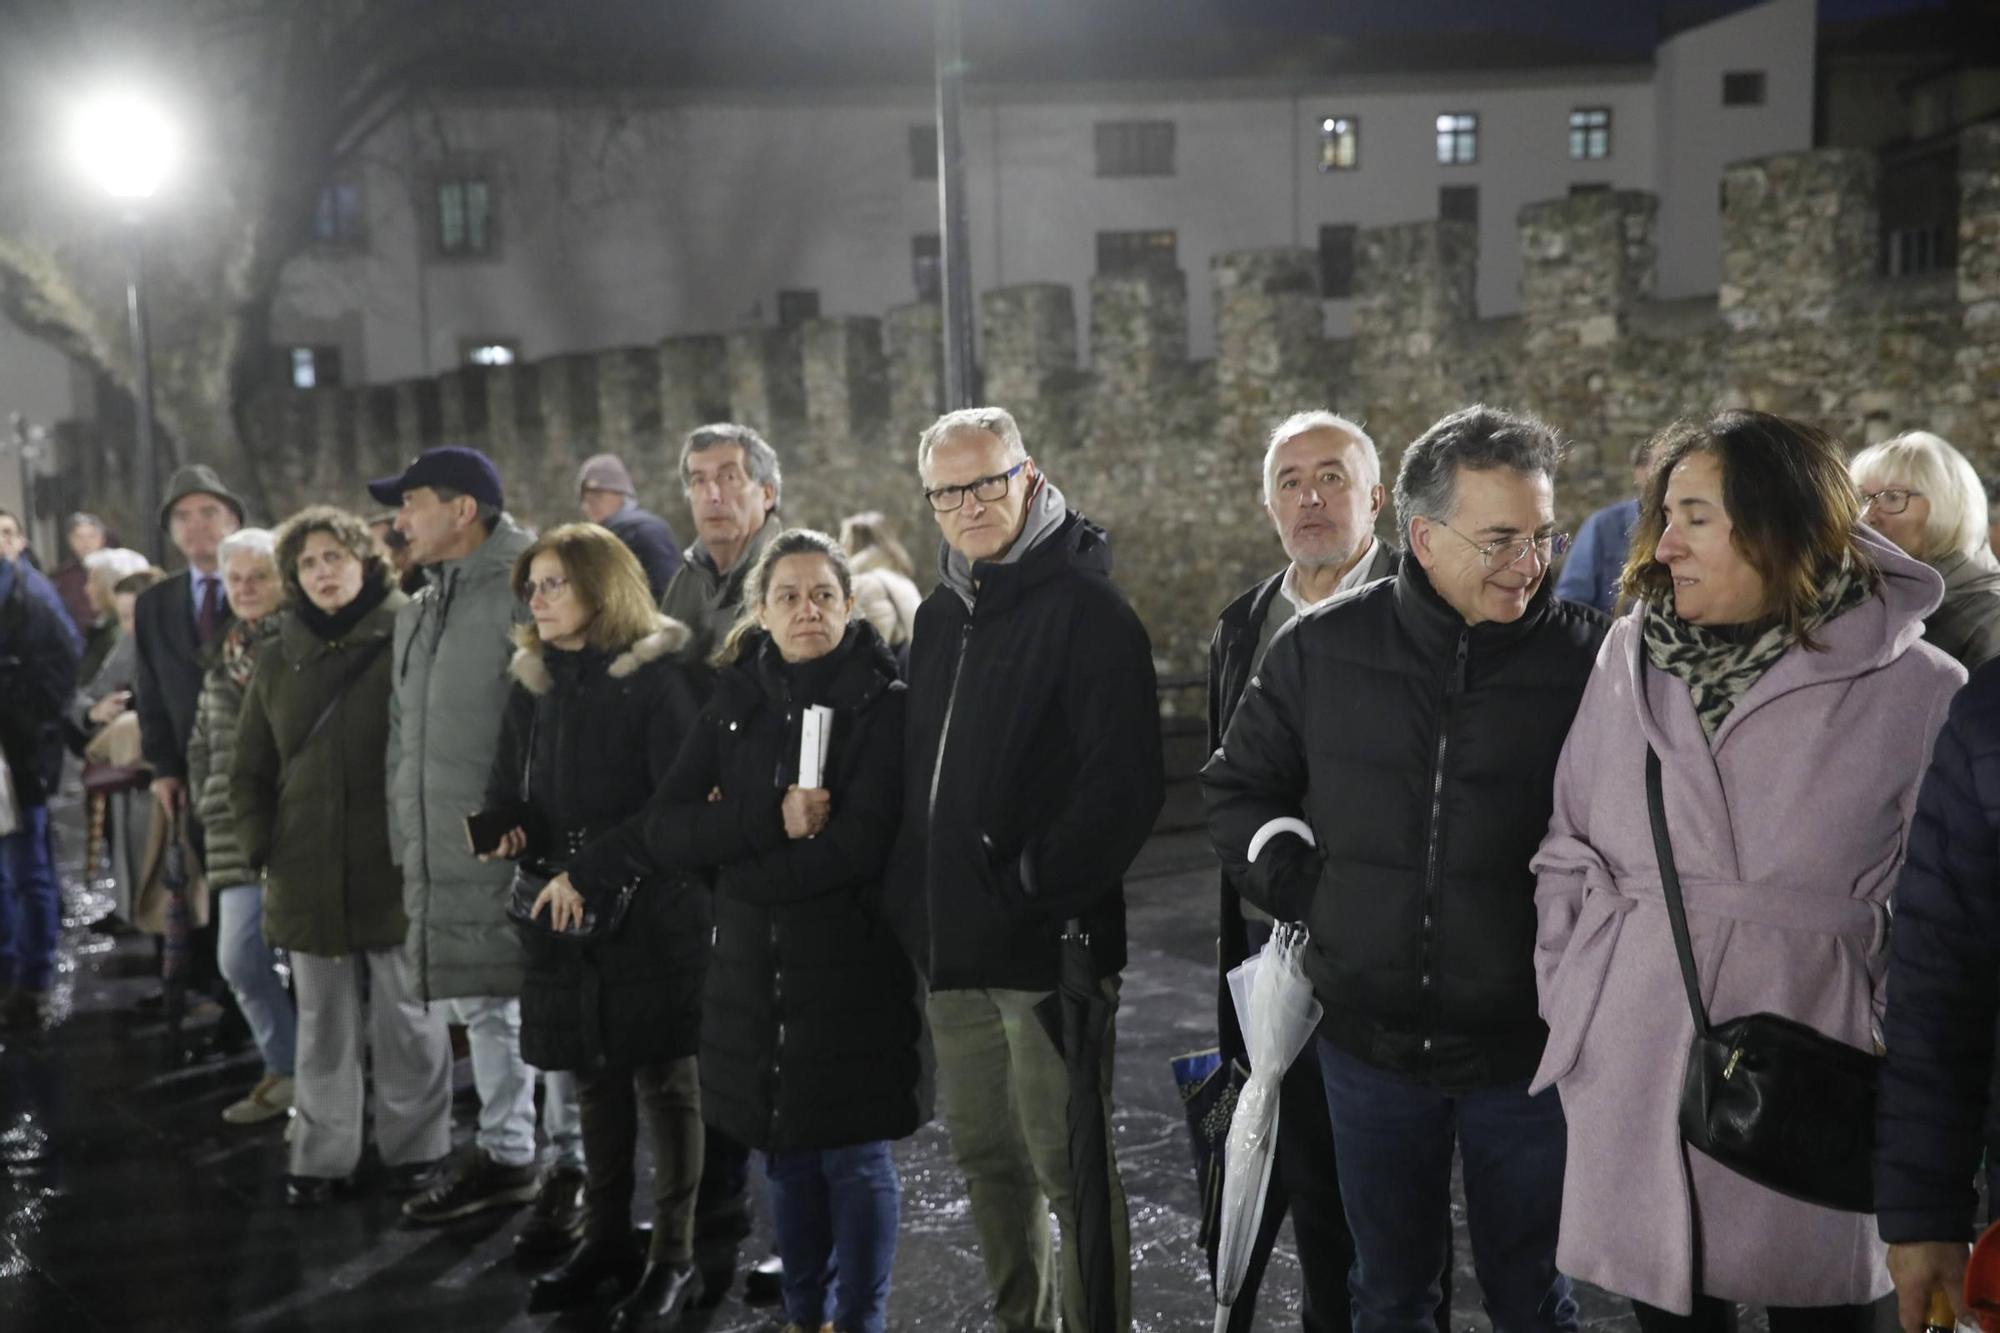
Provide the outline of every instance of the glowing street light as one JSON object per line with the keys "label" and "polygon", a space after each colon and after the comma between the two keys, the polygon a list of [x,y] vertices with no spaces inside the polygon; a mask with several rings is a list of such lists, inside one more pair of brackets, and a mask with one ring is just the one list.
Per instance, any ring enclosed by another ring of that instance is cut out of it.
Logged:
{"label": "glowing street light", "polygon": [[136,371],[137,454],[141,472],[141,525],[148,535],[144,548],[158,561],[162,553],[161,533],[156,518],[161,496],[159,462],[155,445],[151,355],[144,287],[144,219],[139,207],[156,194],[174,169],[179,157],[179,134],[165,111],[135,90],[106,90],[78,104],[71,127],[71,145],[78,167],[113,199],[126,206],[130,251],[127,291],[128,318]]}

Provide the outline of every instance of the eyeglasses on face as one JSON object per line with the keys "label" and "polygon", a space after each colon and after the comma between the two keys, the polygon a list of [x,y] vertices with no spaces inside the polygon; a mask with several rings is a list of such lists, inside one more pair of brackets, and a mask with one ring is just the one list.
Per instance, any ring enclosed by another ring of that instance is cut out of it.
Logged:
{"label": "eyeglasses on face", "polygon": [[1438,524],[1477,549],[1485,569],[1496,572],[1510,568],[1533,552],[1542,566],[1546,567],[1566,553],[1570,545],[1570,534],[1561,532],[1499,538],[1483,543],[1476,541],[1447,524]]}
{"label": "eyeglasses on face", "polygon": [[1903,488],[1886,488],[1878,491],[1861,493],[1859,497],[1861,509],[1864,514],[1872,511],[1878,515],[1893,516],[1903,514],[1907,509],[1911,499],[1923,496],[1924,492]]}
{"label": "eyeglasses on face", "polygon": [[923,494],[933,510],[940,513],[953,512],[962,507],[968,494],[981,503],[994,503],[1008,494],[1010,480],[1022,470],[1026,463],[1026,459],[1004,472],[976,479],[961,485],[949,485],[927,490]]}
{"label": "eyeglasses on face", "polygon": [[570,580],[561,576],[551,576],[539,580],[531,579],[525,581],[521,587],[521,599],[525,602],[531,602],[538,596],[546,602],[552,602],[565,595],[570,585]]}

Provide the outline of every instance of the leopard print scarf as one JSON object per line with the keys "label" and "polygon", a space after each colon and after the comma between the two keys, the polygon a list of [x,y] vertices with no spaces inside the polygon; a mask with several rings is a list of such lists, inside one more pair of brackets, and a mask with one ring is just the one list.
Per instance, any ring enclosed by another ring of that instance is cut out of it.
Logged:
{"label": "leopard print scarf", "polygon": [[[1775,624],[1754,637],[1738,640],[1681,619],[1669,605],[1647,604],[1643,622],[1644,645],[1649,663],[1687,683],[1705,736],[1712,739],[1742,696],[1796,643],[1798,637],[1782,624]],[[1874,589],[1874,578],[1845,566],[1824,583],[1816,610],[1803,627],[1809,633],[1865,601]]]}

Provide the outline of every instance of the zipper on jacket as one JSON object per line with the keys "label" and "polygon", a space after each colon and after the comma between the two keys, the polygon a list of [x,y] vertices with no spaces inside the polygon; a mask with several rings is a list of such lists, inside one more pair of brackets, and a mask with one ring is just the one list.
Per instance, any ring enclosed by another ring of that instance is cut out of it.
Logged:
{"label": "zipper on jacket", "polygon": [[[961,628],[948,691],[945,715],[940,733],[929,792],[926,823],[926,862],[930,860],[929,845],[935,835],[935,814],[947,746],[963,664],[973,626],[970,617]],[[935,950],[936,932],[927,912],[926,944],[928,953],[926,975],[935,976]],[[924,891],[929,896],[928,868],[926,863]]]}
{"label": "zipper on jacket", "polygon": [[776,1031],[770,1070],[770,1095],[771,1103],[770,1130],[772,1144],[778,1144],[782,1109],[782,1063],[785,1035],[783,973],[779,958],[779,928],[774,910],[770,918],[769,937],[772,978],[773,1008]]}
{"label": "zipper on jacket", "polygon": [[1452,669],[1447,678],[1440,707],[1429,827],[1427,831],[1425,886],[1419,953],[1422,1048],[1422,1063],[1427,1067],[1432,1056],[1436,1006],[1432,972],[1436,919],[1439,911],[1442,809],[1443,789],[1448,748],[1449,710],[1453,697],[1465,690],[1470,628],[1460,631]]}

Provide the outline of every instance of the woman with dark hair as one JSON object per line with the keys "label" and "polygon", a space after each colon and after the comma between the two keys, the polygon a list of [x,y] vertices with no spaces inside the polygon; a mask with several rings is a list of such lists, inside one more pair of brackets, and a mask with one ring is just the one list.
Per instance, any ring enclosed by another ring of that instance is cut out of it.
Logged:
{"label": "woman with dark hair", "polygon": [[[699,1291],[692,1262],[694,1203],[701,1173],[703,1130],[695,1057],[699,1043],[702,965],[709,934],[707,893],[697,878],[633,862],[590,888],[597,911],[616,917],[615,899],[628,897],[623,917],[586,942],[562,939],[546,909],[521,930],[528,960],[521,998],[521,1053],[528,1064],[576,1076],[584,1154],[582,1237],[563,1262],[534,1281],[528,1298],[531,1312],[585,1305],[608,1283],[621,1295],[612,1320],[619,1330],[673,1326]],[[517,629],[511,691],[485,802],[486,814],[506,827],[491,855],[520,859],[523,876],[556,878],[605,840],[635,827],[694,723],[698,703],[688,671],[677,656],[691,637],[685,627],[656,611],[643,568],[618,536],[594,523],[573,523],[546,532],[516,558],[511,579],[533,622]],[[631,1219],[640,1110],[652,1133],[654,1223],[648,1256],[634,1247]]]}
{"label": "woman with dark hair", "polygon": [[1563,1272],[1631,1297],[1644,1331],[1734,1327],[1733,1301],[1768,1306],[1773,1331],[1869,1329],[1872,1303],[1891,1288],[1873,1216],[1809,1204],[1756,1183],[1684,1144],[1676,1115],[1694,1029],[1651,829],[1646,777],[1649,747],[1661,761],[1663,806],[1708,1022],[1773,1012],[1862,1051],[1873,1047],[1881,1008],[1886,912],[1930,746],[1964,670],[1920,637],[1944,590],[1937,573],[1864,527],[1838,442],[1814,427],[1768,414],[1738,411],[1670,429],[1659,439],[1622,585],[1638,605],[1611,629],[1560,760],[1551,828],[1537,856],[1537,973],[1549,1038],[1534,1087],[1557,1086],[1570,1127],[1558,1263]]}
{"label": "woman with dark hair", "polygon": [[274,559],[290,602],[275,637],[261,649],[244,697],[230,769],[229,799],[242,865],[263,884],[264,938],[289,952],[296,990],[295,1113],[285,1198],[292,1207],[313,1207],[351,1189],[364,1141],[365,1067],[374,1068],[375,1143],[397,1189],[418,1184],[450,1147],[450,1053],[443,1014],[420,997],[403,946],[407,928],[400,873],[389,857],[386,776],[393,620],[403,601],[360,519],[339,509],[313,505],[278,530]]}
{"label": "woman with dark hair", "polygon": [[[788,1330],[882,1333],[896,1239],[899,1187],[889,1142],[914,1132],[930,1116],[916,975],[880,910],[881,883],[900,819],[903,689],[878,634],[853,614],[851,575],[840,547],[822,533],[791,529],[770,542],[745,583],[744,617],[728,637],[714,693],[654,799],[644,830],[644,859],[650,864],[716,871],[715,932],[703,998],[700,1065],[703,1114],[719,1131],[766,1152]],[[577,889],[598,893],[626,872],[602,844],[571,865]],[[824,765],[809,763],[801,746],[809,712],[824,729]],[[569,885],[555,885],[549,896],[565,912],[577,905]]]}

